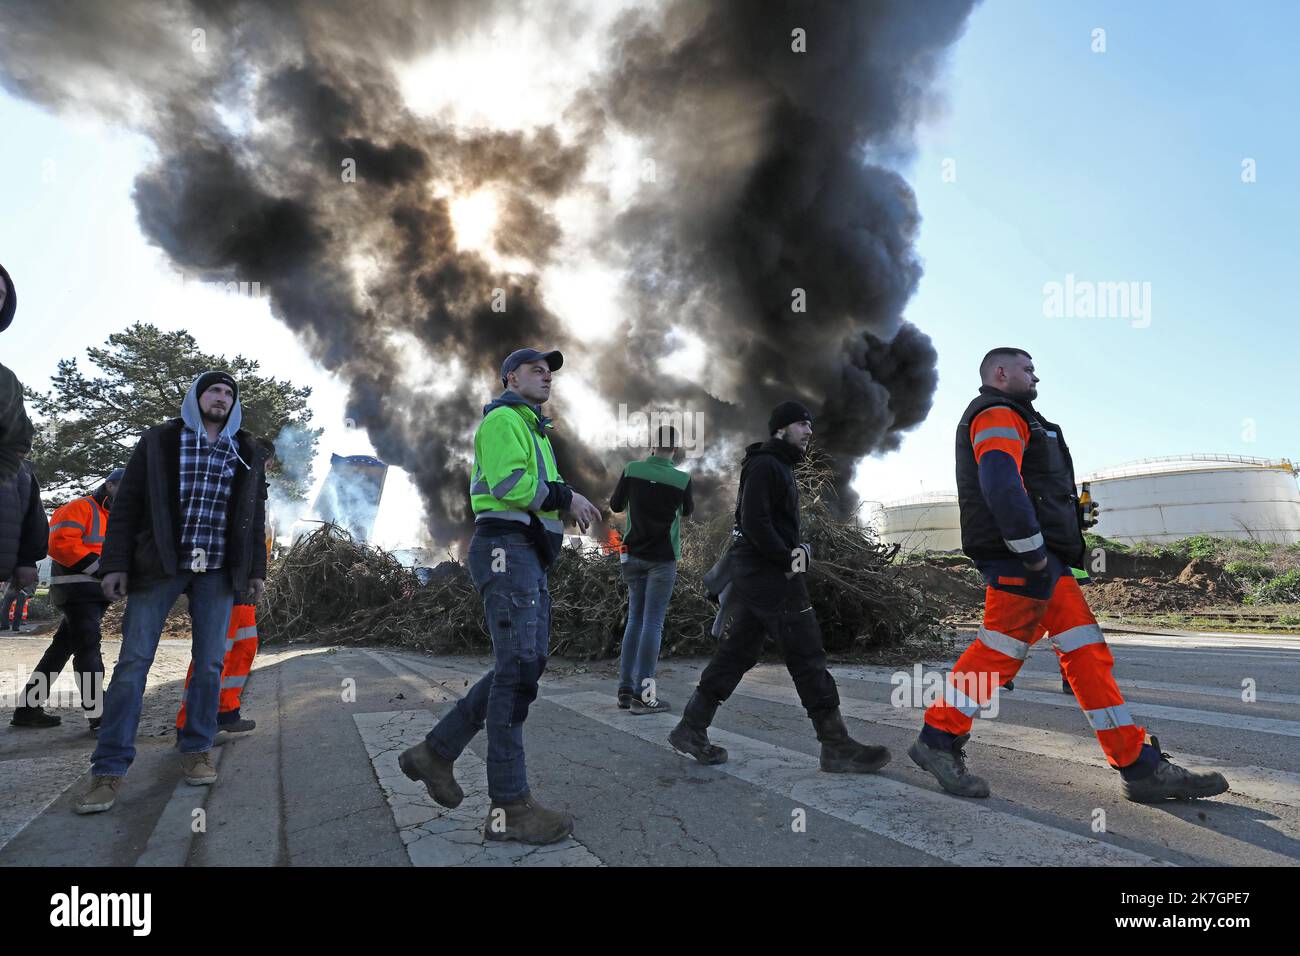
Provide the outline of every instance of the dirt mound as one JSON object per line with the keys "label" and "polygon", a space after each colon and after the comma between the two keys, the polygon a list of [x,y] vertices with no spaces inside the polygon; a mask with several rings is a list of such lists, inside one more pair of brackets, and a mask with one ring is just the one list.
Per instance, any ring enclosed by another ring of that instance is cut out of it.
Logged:
{"label": "dirt mound", "polygon": [[1083,589],[1089,605],[1095,613],[1118,612],[1141,613],[1155,613],[1186,610],[1215,604],[1213,596],[1207,591],[1193,584],[1176,581],[1164,581],[1151,577],[1139,579],[1111,579],[1095,582]]}
{"label": "dirt mound", "polygon": [[1218,600],[1233,599],[1236,595],[1236,591],[1225,578],[1224,570],[1218,565],[1210,561],[1195,559],[1188,563],[1175,579],[1177,583],[1194,589]]}

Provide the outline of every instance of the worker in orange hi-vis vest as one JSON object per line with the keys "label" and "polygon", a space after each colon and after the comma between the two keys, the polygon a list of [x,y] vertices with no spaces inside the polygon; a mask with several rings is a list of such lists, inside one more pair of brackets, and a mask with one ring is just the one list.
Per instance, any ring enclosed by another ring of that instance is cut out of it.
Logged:
{"label": "worker in orange hi-vis vest", "polygon": [[47,728],[61,725],[62,717],[43,711],[60,673],[71,658],[88,727],[92,733],[97,733],[102,715],[104,667],[101,652],[101,621],[108,604],[101,587],[99,568],[111,506],[125,472],[121,468],[112,471],[96,489],[59,507],[50,520],[47,550],[51,559],[49,602],[60,609],[64,616],[47,649],[31,675],[10,723],[20,728]]}
{"label": "worker in orange hi-vis vest", "polygon": [[[256,721],[241,715],[241,703],[243,690],[251,670],[258,644],[255,602],[251,594],[237,595],[231,614],[221,679],[217,723],[219,733],[236,734],[249,732],[255,729]],[[266,516],[266,535],[265,544],[269,561],[274,540],[274,528],[269,507]],[[186,719],[186,696],[184,692],[176,720],[176,732],[178,741]],[[184,683],[187,692],[193,672],[192,660]]]}
{"label": "worker in orange hi-vis vest", "polygon": [[1213,796],[1227,791],[1228,783],[1220,772],[1192,772],[1169,761],[1154,736],[1147,742],[1146,729],[1137,725],[1114,679],[1112,654],[1071,568],[1080,567],[1086,550],[1072,460],[1060,427],[1044,418],[1033,405],[1039,380],[1027,351],[1002,347],[986,354],[979,368],[983,385],[963,414],[956,433],[956,465],[963,551],[975,561],[987,584],[983,625],[945,681],[943,696],[925,711],[922,731],[908,752],[913,761],[933,774],[945,790],[964,797],[988,797],[989,783],[966,770],[964,751],[975,717],[1014,676],[1035,643],[1049,634],[1062,670],[1110,765],[1118,771],[1124,796],[1136,803]]}

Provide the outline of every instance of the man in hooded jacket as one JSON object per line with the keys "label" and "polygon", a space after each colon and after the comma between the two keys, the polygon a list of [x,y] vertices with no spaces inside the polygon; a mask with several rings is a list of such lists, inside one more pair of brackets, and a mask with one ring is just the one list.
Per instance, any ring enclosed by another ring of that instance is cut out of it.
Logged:
{"label": "man in hooded jacket", "polygon": [[599,510],[561,478],[548,433],[552,421],[541,412],[551,395],[552,373],[564,363],[561,352],[522,348],[508,355],[499,371],[504,393],[483,408],[483,418],[475,435],[469,499],[475,515],[475,532],[468,549],[467,563],[472,582],[481,596],[496,663],[435,726],[423,741],[400,754],[399,767],[408,778],[423,782],[434,801],[451,809],[459,805],[465,794],[453,775],[454,763],[481,729],[487,732],[487,784],[491,803],[483,834],[486,840],[510,840],[538,845],[559,842],[573,833],[572,815],[543,806],[532,793],[528,780],[524,747],[524,725],[548,659],[551,597],[546,574],[562,545],[564,516],[571,516],[582,530],[601,517]]}
{"label": "man in hooded jacket", "polygon": [[736,525],[730,556],[734,580],[721,596],[726,624],[717,649],[668,740],[673,748],[706,764],[721,764],[727,759],[726,750],[709,742],[707,732],[720,704],[730,696],[746,672],[756,664],[767,636],[775,639],[821,744],[820,767],[825,772],[874,772],[887,764],[891,756],[884,746],[865,746],[851,739],[841,714],[836,683],[829,672],[822,637],[806,582],[812,547],[800,539],[799,490],[792,468],[803,459],[812,435],[812,415],[800,402],[788,401],[776,407],[769,418],[770,441],[748,445],[741,472]]}
{"label": "man in hooded jacket", "polygon": [[76,813],[93,813],[111,809],[136,752],[134,744],[147,678],[168,612],[182,592],[187,594],[193,627],[192,652],[194,675],[185,697],[189,716],[178,742],[185,779],[191,786],[212,784],[217,776],[209,755],[216,732],[220,681],[228,626],[235,592],[262,593],[266,570],[264,535],[266,487],[264,469],[273,447],[240,428],[242,413],[236,380],[224,371],[208,371],[197,377],[184,398],[181,417],[146,430],[129,460],[111,512],[100,566],[104,593],[111,600],[126,596],[122,647],[106,693],[98,745],[92,757],[92,786],[73,803]]}

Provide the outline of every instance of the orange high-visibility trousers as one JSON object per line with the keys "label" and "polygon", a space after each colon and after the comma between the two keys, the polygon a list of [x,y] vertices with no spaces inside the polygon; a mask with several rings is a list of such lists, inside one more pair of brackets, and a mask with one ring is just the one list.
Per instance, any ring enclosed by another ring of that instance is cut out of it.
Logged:
{"label": "orange high-visibility trousers", "polygon": [[1136,725],[1112,676],[1113,656],[1076,580],[1068,574],[1058,579],[1049,598],[1040,600],[988,586],[983,623],[977,638],[960,657],[946,681],[943,698],[926,710],[924,720],[928,726],[959,736],[970,732],[974,716],[992,696],[993,690],[1015,677],[1033,644],[1046,635],[1050,635],[1064,675],[1112,767],[1126,767],[1138,759],[1145,739],[1145,729]]}
{"label": "orange high-visibility trousers", "polygon": [[[243,689],[250,672],[257,648],[257,631],[254,604],[235,604],[232,609],[220,686],[219,715],[238,713]],[[187,695],[183,693],[181,706],[176,719],[176,727],[178,731],[184,727],[186,715],[185,699]],[[192,660],[184,683],[187,692],[193,673]]]}

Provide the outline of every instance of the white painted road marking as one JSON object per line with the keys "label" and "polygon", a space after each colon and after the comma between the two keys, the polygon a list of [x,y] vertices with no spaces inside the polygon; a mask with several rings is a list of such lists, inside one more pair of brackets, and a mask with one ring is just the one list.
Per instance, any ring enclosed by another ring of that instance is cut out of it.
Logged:
{"label": "white painted road marking", "polygon": [[[728,763],[706,769],[723,773],[787,798],[797,806],[811,808],[941,860],[963,866],[1163,865],[1149,856],[990,808],[987,804],[966,801],[875,775],[826,774],[819,771],[818,758],[712,727],[709,738],[729,751]],[[545,699],[605,725],[665,749],[672,721],[633,719],[615,709],[608,693],[582,692],[549,696]]]}
{"label": "white painted road marking", "polygon": [[601,866],[602,862],[575,838],[540,848],[513,842],[487,842],[482,833],[490,807],[485,763],[467,748],[455,763],[455,775],[466,795],[462,803],[452,811],[434,803],[422,783],[409,780],[398,767],[398,755],[423,739],[436,719],[424,709],[353,715],[354,719],[413,866]]}
{"label": "white painted road marking", "polygon": [[[976,752],[978,746],[985,745],[1102,768],[1115,776],[1092,733],[1081,737],[1031,726],[1011,724],[999,719],[976,719],[972,732],[971,753]],[[1220,770],[1228,779],[1233,793],[1300,809],[1300,775],[1256,766],[1235,766],[1216,759],[1178,751],[1176,761],[1185,766]],[[919,732],[921,724],[920,709],[896,708],[889,704],[841,697],[841,710],[844,715],[874,723]],[[779,673],[771,671],[771,680],[763,673],[751,671],[737,689],[735,695],[800,707],[796,690],[790,684],[783,668]],[[1290,834],[1300,838],[1299,830]]]}
{"label": "white painted road marking", "polygon": [[[1165,720],[1290,737],[1300,737],[1300,722],[1140,702],[1128,701],[1128,707],[1132,714]],[[1065,707],[1076,711],[1080,708],[1074,698],[1058,693],[1016,689],[1002,699],[1004,703],[1012,700],[1056,707]],[[850,679],[873,683],[891,684],[891,675],[864,667],[850,666],[836,666],[831,668],[832,675],[839,679]]]}

